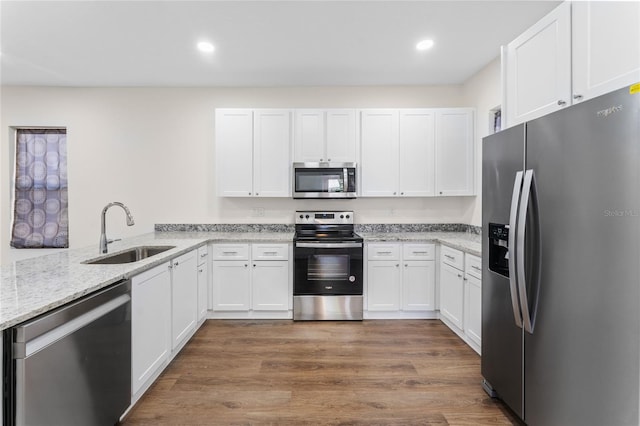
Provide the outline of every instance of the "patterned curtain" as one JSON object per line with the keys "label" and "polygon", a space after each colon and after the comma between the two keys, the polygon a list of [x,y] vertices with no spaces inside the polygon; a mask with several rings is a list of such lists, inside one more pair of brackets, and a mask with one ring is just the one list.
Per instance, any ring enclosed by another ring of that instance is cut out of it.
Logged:
{"label": "patterned curtain", "polygon": [[14,207],[11,246],[18,248],[68,248],[68,212],[66,133],[66,129],[17,129]]}

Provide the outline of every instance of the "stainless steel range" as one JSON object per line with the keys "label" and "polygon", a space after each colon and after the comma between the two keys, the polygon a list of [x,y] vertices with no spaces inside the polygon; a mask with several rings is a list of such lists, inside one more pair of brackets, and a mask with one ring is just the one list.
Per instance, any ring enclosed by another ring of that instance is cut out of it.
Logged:
{"label": "stainless steel range", "polygon": [[354,232],[353,211],[297,211],[296,216],[296,232],[294,238],[294,301],[293,312],[294,320],[362,320],[363,314],[363,239]]}

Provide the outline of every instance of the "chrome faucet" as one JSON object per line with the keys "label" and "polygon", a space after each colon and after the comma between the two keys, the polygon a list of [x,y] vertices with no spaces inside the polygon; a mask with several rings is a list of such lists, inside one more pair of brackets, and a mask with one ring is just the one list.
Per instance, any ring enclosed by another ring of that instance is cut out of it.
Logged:
{"label": "chrome faucet", "polygon": [[118,206],[123,208],[126,214],[126,220],[127,226],[131,226],[135,223],[133,218],[129,210],[123,203],[119,202],[112,202],[106,205],[102,211],[101,218],[101,231],[99,247],[100,253],[107,253],[108,251],[107,245],[115,240],[108,240],[106,236],[106,225],[105,223],[106,213],[109,208],[113,206]]}

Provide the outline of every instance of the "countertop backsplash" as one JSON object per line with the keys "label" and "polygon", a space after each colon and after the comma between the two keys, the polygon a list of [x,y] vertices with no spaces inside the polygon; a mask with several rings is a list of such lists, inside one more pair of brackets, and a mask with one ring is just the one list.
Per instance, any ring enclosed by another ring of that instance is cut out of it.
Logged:
{"label": "countertop backsplash", "polygon": [[[155,224],[155,231],[160,232],[270,232],[295,232],[295,226],[292,224]],[[355,232],[362,232],[376,233],[385,232],[394,233],[401,232],[464,232],[479,235],[481,234],[481,227],[464,224],[451,224],[446,223],[442,224],[355,224]]]}

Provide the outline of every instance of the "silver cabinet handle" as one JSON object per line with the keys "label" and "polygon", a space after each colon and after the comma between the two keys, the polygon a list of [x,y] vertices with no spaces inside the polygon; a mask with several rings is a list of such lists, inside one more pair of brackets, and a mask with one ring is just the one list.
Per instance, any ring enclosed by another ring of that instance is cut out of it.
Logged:
{"label": "silver cabinet handle", "polygon": [[457,275],[458,278],[462,278],[462,275],[461,274],[457,274]]}
{"label": "silver cabinet handle", "polygon": [[445,254],[444,256],[449,259],[451,260],[455,260],[455,257]]}
{"label": "silver cabinet handle", "polygon": [[577,100],[581,100],[583,97],[582,95],[578,94],[574,94],[573,97],[573,99]]}
{"label": "silver cabinet handle", "polygon": [[408,267],[408,264],[404,264],[405,267]]}
{"label": "silver cabinet handle", "polygon": [[402,195],[404,195],[404,192],[399,193]]}
{"label": "silver cabinet handle", "polygon": [[474,265],[473,265],[470,267],[478,271],[481,271],[481,268],[478,267]]}
{"label": "silver cabinet handle", "polygon": [[393,195],[397,195],[397,191],[396,193],[394,190]]}
{"label": "silver cabinet handle", "polygon": [[509,275],[510,293],[515,323],[519,328],[522,328],[522,317],[519,304],[517,288],[516,263],[516,246],[517,218],[523,175],[523,171],[518,171],[514,180],[509,220],[508,253],[509,257],[508,264]]}
{"label": "silver cabinet handle", "polygon": [[[534,171],[530,169],[525,172],[518,221],[518,227],[516,247],[518,255],[516,259],[517,265],[518,284],[522,316],[524,323],[524,328],[528,333],[533,334],[534,321],[531,316],[529,309],[527,286],[525,271],[525,234],[527,230],[527,215],[529,208],[529,200],[532,199],[532,204],[536,211],[537,209],[537,194]],[[534,232],[539,232],[539,227],[535,226]],[[537,243],[539,240],[539,236],[535,235]],[[538,279],[539,273],[533,275]],[[533,217],[537,218],[537,210]],[[533,311],[535,314],[535,305]]]}
{"label": "silver cabinet handle", "polygon": [[396,267],[399,267],[399,264],[396,264]]}
{"label": "silver cabinet handle", "polygon": [[329,162],[332,160],[329,158],[326,160]]}
{"label": "silver cabinet handle", "polygon": [[236,251],[223,251],[224,256],[225,255],[238,254],[238,252]]}
{"label": "silver cabinet handle", "polygon": [[379,251],[375,254],[392,254],[392,251]]}
{"label": "silver cabinet handle", "polygon": [[263,252],[263,255],[276,255],[279,253],[275,251],[270,251],[268,252]]}
{"label": "silver cabinet handle", "polygon": [[247,266],[248,268],[248,264],[244,264],[245,269]]}
{"label": "silver cabinet handle", "polygon": [[563,100],[558,100],[557,103],[557,105],[562,106],[566,105],[567,102]]}
{"label": "silver cabinet handle", "polygon": [[174,267],[176,267],[180,264],[179,263],[177,260],[174,264]]}
{"label": "silver cabinet handle", "polygon": [[256,266],[256,264],[253,264],[254,269]]}
{"label": "silver cabinet handle", "polygon": [[426,251],[414,251],[411,253],[416,254],[428,254],[428,252]]}
{"label": "silver cabinet handle", "polygon": [[323,162],[323,158],[320,158],[320,162]]}
{"label": "silver cabinet handle", "polygon": [[257,196],[259,196],[259,193],[257,192],[254,194]]}
{"label": "silver cabinet handle", "polygon": [[248,195],[252,195],[251,191],[250,193],[249,191]]}
{"label": "silver cabinet handle", "polygon": [[202,267],[201,269],[198,270],[201,274],[203,271]]}
{"label": "silver cabinet handle", "polygon": [[200,257],[203,258],[207,256],[208,254],[209,253],[204,253],[203,255],[202,253]]}

